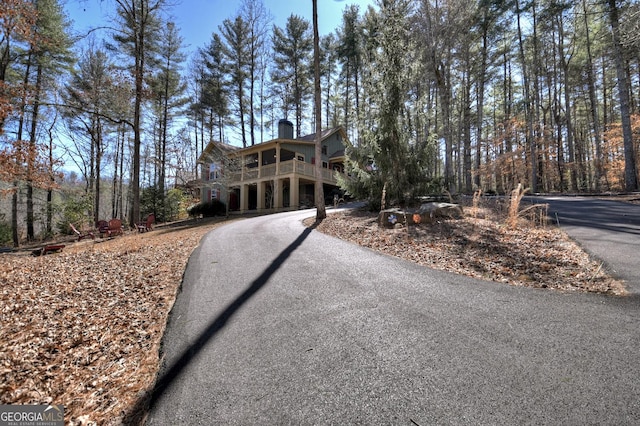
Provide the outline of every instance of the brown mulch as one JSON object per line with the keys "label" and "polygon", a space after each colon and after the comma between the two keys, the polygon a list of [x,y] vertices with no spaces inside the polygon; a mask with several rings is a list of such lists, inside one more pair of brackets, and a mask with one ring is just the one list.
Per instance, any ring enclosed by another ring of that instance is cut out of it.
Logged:
{"label": "brown mulch", "polygon": [[538,220],[521,218],[516,227],[507,226],[505,218],[500,219],[500,214],[494,208],[465,208],[463,219],[440,219],[434,223],[393,229],[379,228],[377,222],[377,214],[360,210],[332,213],[318,225],[317,230],[344,240],[390,255],[436,269],[448,271],[485,280],[501,282],[513,285],[569,291],[582,291],[618,295],[626,294],[623,283],[611,277],[600,262],[592,258],[562,231],[554,226],[540,224]]}
{"label": "brown mulch", "polygon": [[34,258],[26,254],[0,254],[0,404],[62,404],[65,408],[65,424],[119,424],[137,402],[153,385],[159,366],[159,350],[168,315],[174,302],[188,258],[202,236],[221,222],[202,220],[197,226],[169,227],[142,234],[134,233],[104,241],[99,239],[66,244],[62,252]]}

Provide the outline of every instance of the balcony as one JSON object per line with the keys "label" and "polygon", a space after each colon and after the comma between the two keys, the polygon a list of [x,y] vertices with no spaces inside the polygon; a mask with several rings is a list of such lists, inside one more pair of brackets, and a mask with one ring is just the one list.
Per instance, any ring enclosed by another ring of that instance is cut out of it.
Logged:
{"label": "balcony", "polygon": [[[278,176],[297,175],[300,177],[305,177],[315,179],[316,175],[315,170],[315,165],[294,159],[279,163],[279,167],[275,164],[271,164],[258,167],[249,168],[245,167],[243,171],[234,173],[230,177],[231,183],[234,184],[239,182],[243,182],[260,179],[270,178]],[[322,169],[322,180],[326,183],[336,185],[337,181],[335,174],[339,172],[327,169]]]}

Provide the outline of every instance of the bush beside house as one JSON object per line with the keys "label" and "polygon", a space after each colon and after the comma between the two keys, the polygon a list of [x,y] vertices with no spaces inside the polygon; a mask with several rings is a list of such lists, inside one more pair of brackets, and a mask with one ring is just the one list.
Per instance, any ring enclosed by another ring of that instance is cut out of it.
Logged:
{"label": "bush beside house", "polygon": [[227,211],[226,208],[226,204],[219,200],[215,199],[207,202],[197,204],[192,206],[187,209],[188,214],[192,217],[196,217],[200,216],[204,217],[225,216]]}

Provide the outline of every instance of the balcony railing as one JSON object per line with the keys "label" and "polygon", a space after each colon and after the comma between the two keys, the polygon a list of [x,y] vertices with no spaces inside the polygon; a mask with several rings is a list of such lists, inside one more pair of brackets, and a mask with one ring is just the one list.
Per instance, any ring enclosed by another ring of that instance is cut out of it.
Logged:
{"label": "balcony railing", "polygon": [[[230,175],[231,182],[250,181],[250,180],[294,174],[304,177],[315,178],[315,165],[294,159],[282,162],[276,168],[276,164],[265,165],[260,167],[246,168],[241,172],[236,172]],[[328,169],[322,169],[322,178],[324,182],[336,184],[337,180],[335,174],[339,172]]]}

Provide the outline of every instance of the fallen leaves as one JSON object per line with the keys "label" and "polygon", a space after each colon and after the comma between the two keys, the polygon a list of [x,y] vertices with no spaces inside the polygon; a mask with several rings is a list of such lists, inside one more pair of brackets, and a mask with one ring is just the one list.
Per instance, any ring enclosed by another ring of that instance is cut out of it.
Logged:
{"label": "fallen leaves", "polygon": [[0,404],[32,404],[55,403],[65,405],[65,424],[118,424],[139,399],[153,385],[159,365],[159,348],[169,312],[174,302],[188,258],[204,234],[216,226],[217,222],[205,222],[198,226],[187,228],[166,228],[143,234],[132,234],[105,241],[86,241],[69,245],[60,253],[35,258],[27,255],[3,254],[0,270]]}
{"label": "fallen leaves", "polygon": [[390,230],[377,227],[377,214],[361,211],[350,211],[331,214],[315,229],[322,232],[391,255],[415,262],[435,269],[444,270],[473,277],[516,285],[572,291],[584,291],[617,295],[626,293],[623,284],[608,275],[601,264],[587,254],[561,230],[552,226],[542,227],[528,222],[512,229],[495,220],[487,219],[496,217],[495,212],[485,210],[481,219],[467,214],[462,220],[441,220],[435,223]]}

